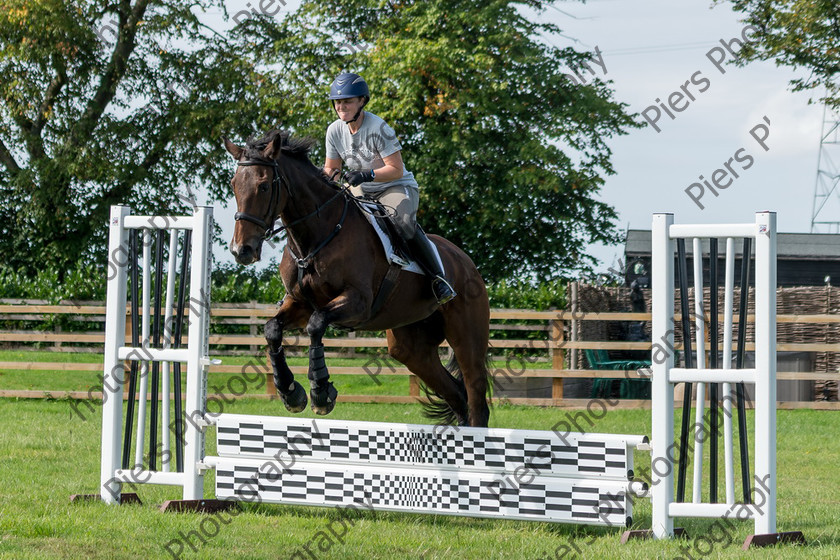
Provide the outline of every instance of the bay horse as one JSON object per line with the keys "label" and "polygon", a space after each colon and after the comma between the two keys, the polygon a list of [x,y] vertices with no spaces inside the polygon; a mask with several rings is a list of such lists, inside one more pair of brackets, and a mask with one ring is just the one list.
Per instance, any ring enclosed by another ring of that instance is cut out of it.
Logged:
{"label": "bay horse", "polygon": [[[329,325],[352,330],[386,330],[388,353],[422,380],[429,400],[424,411],[440,423],[487,427],[489,418],[487,353],[489,336],[489,302],[484,282],[469,256],[448,240],[434,235],[429,236],[438,249],[447,275],[459,296],[447,303],[438,306],[427,276],[399,269],[395,286],[384,301],[377,297],[390,266],[377,234],[348,190],[331,181],[307,156],[315,140],[292,137],[288,132],[275,129],[241,147],[225,139],[225,147],[238,163],[232,182],[237,205],[236,222],[230,249],[238,263],[246,266],[260,259],[263,241],[285,228],[287,239],[279,268],[286,292],[277,315],[266,323],[265,335],[276,388],[288,411],[295,413],[306,409],[307,395],[288,367],[281,342],[286,329],[304,329],[310,338],[308,373],[312,411],[322,415],[332,411],[337,395],[324,359],[323,335]],[[455,354],[449,369],[441,363],[437,349],[445,339]],[[284,226],[274,229],[278,217]]]}

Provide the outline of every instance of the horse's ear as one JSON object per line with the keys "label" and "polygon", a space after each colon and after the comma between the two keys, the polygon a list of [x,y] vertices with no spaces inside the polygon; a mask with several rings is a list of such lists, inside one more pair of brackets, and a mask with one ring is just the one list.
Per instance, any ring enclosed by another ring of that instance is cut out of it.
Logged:
{"label": "horse's ear", "polygon": [[231,142],[227,137],[223,137],[225,147],[228,152],[238,161],[241,157],[244,151],[244,149]]}
{"label": "horse's ear", "polygon": [[283,144],[284,138],[280,135],[274,136],[274,138],[266,147],[263,152],[263,156],[267,159],[271,160],[275,160],[280,153],[281,148]]}

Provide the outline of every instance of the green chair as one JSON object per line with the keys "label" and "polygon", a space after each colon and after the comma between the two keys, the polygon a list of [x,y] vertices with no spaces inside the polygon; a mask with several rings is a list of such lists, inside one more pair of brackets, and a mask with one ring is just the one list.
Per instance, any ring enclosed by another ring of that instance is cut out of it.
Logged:
{"label": "green chair", "polygon": [[[619,382],[619,397],[629,399],[650,399],[650,379],[604,378],[593,379],[591,398],[609,398],[612,394],[614,383]],[[651,367],[650,360],[610,360],[607,350],[583,350],[592,369],[625,371]]]}

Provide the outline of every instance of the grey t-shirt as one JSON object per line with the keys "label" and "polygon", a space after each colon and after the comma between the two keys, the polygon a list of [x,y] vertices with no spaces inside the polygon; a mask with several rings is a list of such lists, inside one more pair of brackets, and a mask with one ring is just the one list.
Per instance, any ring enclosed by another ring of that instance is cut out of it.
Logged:
{"label": "grey t-shirt", "polygon": [[[326,135],[326,152],[328,159],[342,159],[346,168],[353,170],[375,170],[384,166],[384,158],[402,149],[395,132],[383,119],[365,110],[362,125],[356,133],[351,134],[348,125],[338,118],[328,127]],[[395,186],[408,186],[417,189],[418,185],[412,173],[404,168],[404,173],[401,178],[386,182],[367,182],[360,185],[364,193],[378,193]]]}

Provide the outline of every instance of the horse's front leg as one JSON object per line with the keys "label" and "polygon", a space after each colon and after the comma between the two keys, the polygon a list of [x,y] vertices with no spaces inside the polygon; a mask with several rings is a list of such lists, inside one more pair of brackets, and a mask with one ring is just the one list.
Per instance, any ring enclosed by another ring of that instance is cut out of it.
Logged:
{"label": "horse's front leg", "polygon": [[329,378],[329,374],[325,361],[324,355],[323,336],[331,322],[349,326],[361,321],[369,309],[369,299],[355,292],[351,293],[346,292],[332,301],[324,308],[313,312],[306,327],[310,338],[309,363],[309,371],[311,407],[316,414],[323,415],[329,414],[334,408],[338,392]]}
{"label": "horse's front leg", "polygon": [[306,408],[307,402],[306,390],[295,380],[286,360],[282,344],[284,328],[303,328],[307,323],[312,312],[308,306],[291,298],[288,294],[284,299],[277,315],[267,322],[265,328],[265,337],[268,344],[268,355],[272,366],[274,384],[287,410],[293,413],[301,412]]}

